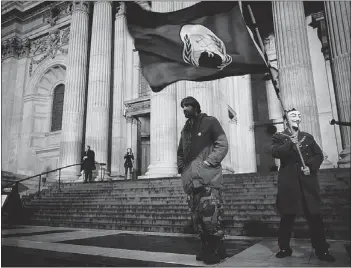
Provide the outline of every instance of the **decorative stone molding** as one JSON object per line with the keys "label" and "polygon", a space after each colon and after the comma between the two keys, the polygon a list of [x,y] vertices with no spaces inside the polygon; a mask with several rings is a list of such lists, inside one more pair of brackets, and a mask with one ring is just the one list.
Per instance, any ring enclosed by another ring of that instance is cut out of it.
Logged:
{"label": "decorative stone molding", "polygon": [[324,12],[320,12],[311,14],[312,20],[312,21],[309,25],[314,28],[317,28],[317,33],[318,37],[321,42],[322,46],[321,51],[323,53],[325,60],[329,60],[330,58],[330,49],[328,39],[328,35],[325,18]]}
{"label": "decorative stone molding", "polygon": [[121,17],[125,15],[125,3],[123,2],[119,2],[119,4],[116,9],[115,19],[118,19],[116,18]]}
{"label": "decorative stone molding", "polygon": [[150,10],[151,6],[151,1],[134,1],[143,8],[147,10]]}
{"label": "decorative stone molding", "polygon": [[[31,48],[30,52],[33,57],[32,57],[29,68],[29,73],[31,77],[33,72],[34,66],[39,64],[43,61],[48,58],[55,58],[59,51],[63,54],[68,54],[68,49],[62,47],[67,45],[69,41],[69,37],[70,29],[68,26],[67,28],[60,30],[58,29],[51,31],[48,35],[31,42]],[[38,59],[35,59],[35,56],[44,53],[46,53]]]}
{"label": "decorative stone molding", "polygon": [[10,57],[20,58],[28,56],[29,54],[30,43],[28,39],[24,39],[22,40],[16,37],[12,38],[4,41],[1,46],[2,48],[2,54],[1,56],[2,60],[3,60]]}
{"label": "decorative stone molding", "polygon": [[125,116],[127,117],[131,117],[150,113],[150,108],[151,110],[150,103],[150,98],[148,97],[146,98],[140,98],[129,101],[127,101],[124,103],[125,107]]}
{"label": "decorative stone molding", "polygon": [[78,11],[82,12],[89,13],[89,9],[90,3],[85,1],[74,1],[70,8],[71,13]]}
{"label": "decorative stone molding", "polygon": [[[57,2],[49,1],[40,1],[35,5],[31,0],[30,3],[26,5],[27,4],[21,4],[13,5],[3,8],[2,6],[2,13],[3,17],[2,24],[7,23],[13,20],[19,20],[23,22],[29,22],[34,20],[38,18],[38,16],[42,16],[42,23],[49,23],[55,25],[56,21],[70,14],[70,1],[61,1]],[[28,3],[28,1],[25,2]]]}

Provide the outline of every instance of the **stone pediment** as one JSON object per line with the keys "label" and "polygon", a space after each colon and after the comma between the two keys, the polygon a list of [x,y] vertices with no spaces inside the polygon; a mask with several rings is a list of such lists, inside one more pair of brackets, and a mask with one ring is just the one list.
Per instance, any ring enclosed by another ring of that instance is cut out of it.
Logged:
{"label": "stone pediment", "polygon": [[145,115],[150,113],[150,97],[143,97],[139,98],[127,101],[124,102],[125,108],[124,112],[124,116],[129,117],[133,117]]}

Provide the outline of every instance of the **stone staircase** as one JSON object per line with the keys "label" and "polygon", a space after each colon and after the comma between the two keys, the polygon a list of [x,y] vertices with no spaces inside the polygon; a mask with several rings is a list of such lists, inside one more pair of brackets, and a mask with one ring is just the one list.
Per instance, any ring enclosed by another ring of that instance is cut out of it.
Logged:
{"label": "stone staircase", "polygon": [[[28,224],[88,228],[113,229],[127,230],[192,233],[191,223],[187,208],[186,197],[182,189],[180,178],[163,178],[147,180],[102,182],[87,184],[65,184],[60,193],[56,187],[43,192],[40,198],[36,196],[22,198],[25,209],[29,216]],[[276,232],[280,219],[275,210],[275,200],[277,188],[277,174],[273,173],[265,176],[254,173],[250,174],[225,175],[225,188],[223,194],[225,205],[225,224],[228,234],[235,235],[262,236],[276,236]],[[350,171],[345,169],[321,170],[319,175],[323,202],[324,220],[328,238],[349,240],[350,206]],[[295,224],[294,237],[308,237],[307,224],[304,219],[298,218]]]}

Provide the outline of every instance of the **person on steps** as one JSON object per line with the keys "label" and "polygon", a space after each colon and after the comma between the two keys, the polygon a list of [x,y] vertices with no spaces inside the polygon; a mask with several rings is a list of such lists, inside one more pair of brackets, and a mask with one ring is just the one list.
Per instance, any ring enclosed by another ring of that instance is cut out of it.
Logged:
{"label": "person on steps", "polygon": [[199,252],[196,256],[196,260],[201,260],[208,264],[214,264],[219,262],[226,257],[226,253],[223,242],[224,235],[223,224],[223,212],[221,190],[223,186],[223,182],[221,162],[228,152],[228,143],[227,138],[219,122],[216,118],[201,112],[200,105],[196,99],[192,97],[186,97],[181,102],[181,106],[187,119],[182,131],[177,152],[177,161],[178,171],[181,175],[183,188],[188,197],[189,208],[191,212],[194,230],[199,234],[202,246]]}
{"label": "person on steps", "polygon": [[133,164],[134,156],[131,148],[129,148],[128,147],[127,152],[124,156],[125,161],[124,165],[125,171],[125,177],[126,181],[127,179],[128,170],[130,175],[131,175],[133,171]]}
{"label": "person on steps", "polygon": [[[290,245],[291,234],[295,217],[302,214],[306,217],[310,232],[312,245],[315,250],[316,256],[321,260],[332,262],[336,260],[328,251],[329,246],[326,240],[321,212],[321,203],[320,190],[317,173],[324,159],[322,151],[311,134],[299,130],[299,126],[301,122],[301,113],[295,109],[287,111],[288,118],[283,119],[289,120],[292,127],[292,133],[287,127],[283,132],[274,134],[272,138],[272,154],[274,158],[280,159],[281,163],[278,173],[278,191],[276,199],[276,206],[281,218],[278,234],[278,243],[280,250],[276,255],[277,258],[282,258],[293,255]],[[306,166],[304,168],[297,150],[298,145]]]}
{"label": "person on steps", "polygon": [[95,154],[93,150],[91,150],[89,145],[87,145],[83,157],[83,168],[85,176],[85,180],[84,181],[85,183],[90,182],[92,182],[92,171],[96,169],[95,162]]}

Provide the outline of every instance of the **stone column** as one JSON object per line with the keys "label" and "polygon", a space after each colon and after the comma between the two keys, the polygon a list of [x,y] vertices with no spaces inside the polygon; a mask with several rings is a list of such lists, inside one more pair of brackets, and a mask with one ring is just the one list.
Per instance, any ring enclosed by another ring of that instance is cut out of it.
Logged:
{"label": "stone column", "polygon": [[244,76],[234,77],[232,79],[234,95],[235,110],[237,114],[237,137],[238,159],[238,170],[235,170],[236,173],[251,173],[257,171],[256,158],[255,140],[254,129],[254,124],[252,102],[251,77],[249,74]]}
{"label": "stone column", "polygon": [[[351,82],[350,75],[351,61],[350,57],[351,53],[350,28],[350,18],[351,14],[350,9],[350,2],[346,1],[346,2],[339,1],[331,2],[325,2],[325,9],[331,53],[331,60],[335,89],[339,120],[345,122],[351,122],[350,107],[350,88]],[[351,130],[349,126],[340,126],[343,150],[340,154],[341,158],[338,163],[340,167],[350,167],[351,156],[350,149]]]}
{"label": "stone column", "polygon": [[1,162],[2,166],[2,170],[9,171],[9,161],[8,156],[10,152],[11,138],[11,134],[10,130],[12,123],[12,114],[14,106],[14,91],[16,80],[18,66],[17,62],[18,58],[18,54],[17,52],[19,44],[19,39],[15,37],[2,42],[2,63],[1,61],[2,68],[1,72],[2,76],[1,83],[2,88],[1,93],[2,100],[1,111],[1,121],[3,128],[1,132],[2,156]]}
{"label": "stone column", "polygon": [[281,1],[277,2],[273,2],[273,13],[275,37],[279,74],[279,82],[282,99],[287,110],[294,108],[298,109],[302,114],[301,130],[312,134],[319,145],[322,147],[319,121],[312,69],[307,33],[303,2],[284,2]]}
{"label": "stone column", "polygon": [[[176,156],[177,148],[177,135],[176,104],[177,106],[176,97],[176,88],[175,83],[163,89],[160,93],[151,93],[151,106],[150,139],[151,163],[145,177],[163,177],[176,176],[177,174]],[[159,12],[168,12],[174,10],[173,2],[152,2],[152,10]]]}
{"label": "stone column", "polygon": [[109,111],[110,95],[111,56],[112,36],[112,4],[108,1],[96,1],[94,5],[90,58],[88,92],[86,126],[86,145],[90,145],[91,149],[95,151],[95,158],[96,162],[107,164],[108,156]]}
{"label": "stone column", "polygon": [[[128,135],[127,138],[128,147],[132,148],[132,150],[134,154],[134,159],[133,168],[135,173],[138,174],[138,165],[139,167],[138,158],[139,153],[138,150],[138,144],[139,140],[138,139],[140,138],[138,134],[140,130],[140,123],[138,118],[137,117],[133,117],[131,121],[130,128],[131,126],[131,135]],[[139,97],[140,81],[140,64],[138,52],[134,51],[132,53],[132,68],[133,66],[132,73],[132,82],[131,95],[132,99],[136,99]],[[134,49],[134,44],[133,47]]]}
{"label": "stone column", "polygon": [[[21,140],[21,130],[23,110],[23,100],[24,90],[26,86],[28,79],[27,77],[29,65],[29,56],[30,44],[29,39],[24,39],[26,40],[22,40],[22,46],[24,54],[22,58],[18,59],[17,75],[15,79],[15,85],[13,94],[14,99],[12,116],[12,120],[10,136],[11,137],[10,150],[8,154],[9,164],[8,171],[16,173],[19,165],[19,159]],[[2,170],[6,170],[4,166]]]}
{"label": "stone column", "polygon": [[126,126],[125,118],[123,117],[124,107],[124,98],[125,78],[126,80],[125,74],[126,54],[120,52],[125,50],[125,40],[127,33],[128,35],[125,19],[125,4],[120,1],[115,18],[114,52],[113,91],[113,104],[112,127],[112,139],[111,162],[111,177],[120,177],[124,176],[124,166],[125,142],[125,130]]}
{"label": "stone column", "polygon": [[[70,32],[70,38],[68,50],[68,59],[66,79],[66,86],[63,110],[63,114],[60,149],[60,167],[79,163],[81,162],[81,155],[83,134],[84,112],[84,108],[86,85],[87,59],[88,47],[88,36],[89,16],[88,12],[89,8],[88,3],[81,2],[73,2],[72,9],[72,14]],[[77,179],[80,172],[80,166],[62,170],[60,179],[67,180]]]}
{"label": "stone column", "polygon": [[[268,76],[266,79],[266,92],[269,118],[277,129],[278,133],[284,130],[283,117],[283,113],[281,105],[279,100],[277,96],[271,79]],[[275,44],[275,38],[272,33],[264,42],[265,48],[267,55],[272,67],[278,68],[277,63],[277,56]],[[280,165],[280,160],[275,158],[274,160],[277,167],[281,166]],[[279,81],[277,81],[277,82],[279,86]]]}
{"label": "stone column", "polygon": [[218,89],[215,89],[219,92],[217,93],[215,92],[218,97],[218,102],[214,101],[213,105],[215,105],[220,109],[219,113],[219,117],[218,120],[219,120],[226,135],[228,140],[228,152],[226,156],[223,160],[222,163],[223,171],[226,173],[232,173],[235,171],[234,170],[231,159],[230,144],[231,141],[230,136],[230,130],[229,122],[230,120],[228,112],[229,97],[229,90],[234,90],[230,88],[231,84],[230,81],[230,77],[226,77],[228,78],[225,78],[213,81],[218,83]]}

